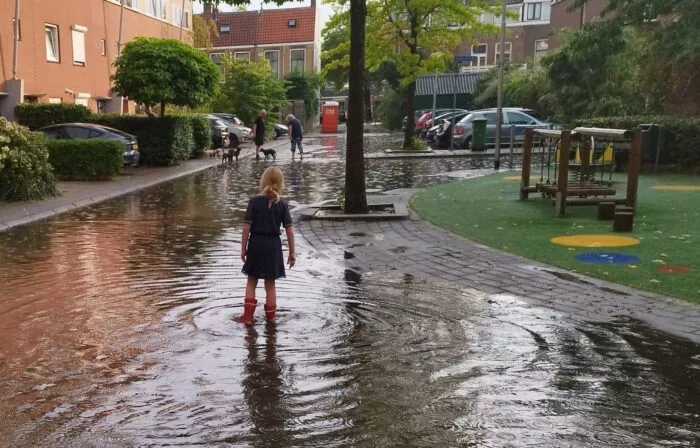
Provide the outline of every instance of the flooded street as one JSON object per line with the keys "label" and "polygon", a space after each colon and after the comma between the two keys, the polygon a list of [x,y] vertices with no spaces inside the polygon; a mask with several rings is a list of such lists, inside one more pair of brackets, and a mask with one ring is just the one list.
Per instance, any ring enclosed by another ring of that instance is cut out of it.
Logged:
{"label": "flooded street", "polygon": [[[560,313],[532,306],[512,295],[491,295],[440,281],[414,277],[396,270],[359,275],[345,268],[342,253],[319,253],[298,237],[297,264],[278,285],[278,322],[266,325],[259,306],[255,326],[248,328],[231,321],[242,309],[245,277],[240,273],[240,228],[249,196],[256,193],[259,177],[267,164],[244,159],[236,166],[220,167],[42,222],[0,233],[0,446],[85,447],[179,446],[506,447],[700,447],[700,346],[654,330],[637,321],[573,323]],[[308,141],[322,146],[300,161],[281,160],[291,208],[337,197],[344,184],[343,152],[333,136]],[[367,189],[375,190],[422,187],[470,175],[491,165],[488,160],[462,158],[440,159],[367,160]]]}

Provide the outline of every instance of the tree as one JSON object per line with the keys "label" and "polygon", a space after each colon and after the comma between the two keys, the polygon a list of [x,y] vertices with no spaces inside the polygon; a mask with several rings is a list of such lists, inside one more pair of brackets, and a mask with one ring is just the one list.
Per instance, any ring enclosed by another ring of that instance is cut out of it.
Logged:
{"label": "tree", "polygon": [[318,90],[322,84],[321,77],[315,74],[311,74],[304,72],[293,72],[288,74],[285,78],[287,85],[287,99],[303,100],[305,107],[305,118],[308,120],[315,116],[319,108],[319,103]]}
{"label": "tree", "polygon": [[200,49],[211,49],[213,45],[212,42],[212,37],[216,38],[220,37],[218,31],[216,24],[212,19],[198,15],[194,15],[192,20],[193,36],[193,47]]}
{"label": "tree", "polygon": [[430,72],[443,70],[454,58],[453,51],[464,41],[473,41],[475,35],[493,34],[498,30],[494,25],[482,23],[479,18],[484,11],[499,13],[489,0],[470,0],[467,6],[463,0],[374,0],[368,5],[369,17],[367,28],[373,36],[371,53],[369,59],[371,65],[376,66],[383,60],[388,58],[395,62],[401,77],[401,86],[405,95],[405,102],[407,122],[404,140],[404,148],[411,148],[415,125],[414,104],[416,85],[416,79]]}
{"label": "tree", "polygon": [[150,107],[160,104],[161,117],[165,115],[166,104],[171,104],[195,108],[212,100],[218,91],[220,76],[218,67],[202,52],[178,40],[146,37],[139,37],[126,44],[115,64],[116,70],[113,76],[114,88],[118,95],[123,96]]}
{"label": "tree", "polygon": [[221,112],[228,112],[235,111],[245,123],[252,123],[261,109],[265,109],[273,115],[283,105],[287,102],[285,81],[276,78],[273,73],[269,62],[265,59],[252,62],[236,59],[227,56],[221,59],[224,72],[224,80],[219,94],[213,104],[214,111]]}

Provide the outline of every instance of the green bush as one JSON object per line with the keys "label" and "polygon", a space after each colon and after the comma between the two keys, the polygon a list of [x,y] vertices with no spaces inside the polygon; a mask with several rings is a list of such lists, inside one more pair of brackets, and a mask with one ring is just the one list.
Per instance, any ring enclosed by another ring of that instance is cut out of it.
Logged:
{"label": "green bush", "polygon": [[204,150],[209,149],[212,143],[212,135],[209,121],[204,117],[200,115],[189,115],[192,129],[192,134],[194,145],[191,156],[193,158],[199,158],[204,154]]}
{"label": "green bush", "polygon": [[77,122],[85,122],[89,120],[91,116],[91,110],[84,106],[75,104],[52,104],[44,103],[38,104],[24,103],[16,106],[15,109],[16,118],[19,123],[33,130],[54,124]]}
{"label": "green bush", "polygon": [[187,161],[192,153],[193,130],[190,118],[183,116],[167,116],[163,118],[155,118],[131,115],[113,115],[92,115],[90,122],[114,128],[133,135],[137,137],[140,154],[140,164],[158,166],[171,166]]}
{"label": "green bush", "polygon": [[49,161],[53,167],[57,176],[67,180],[106,180],[114,178],[120,173],[123,166],[124,144],[120,141],[101,139],[67,139],[65,140],[48,140]]}
{"label": "green bush", "polygon": [[9,122],[4,118],[0,117],[0,200],[7,201],[23,201],[43,199],[47,197],[56,195],[56,183],[52,168],[49,162],[44,138],[39,134],[31,132],[25,127]]}
{"label": "green bush", "polygon": [[384,128],[391,131],[401,129],[404,115],[404,101],[401,93],[390,88],[385,88],[382,93],[382,100],[377,109],[377,115]]}
{"label": "green bush", "polygon": [[411,145],[410,149],[414,151],[423,151],[427,149],[427,144],[422,140],[416,137],[413,137],[411,141]]}
{"label": "green bush", "polygon": [[575,124],[583,126],[625,129],[632,129],[642,124],[657,124],[661,126],[661,140],[660,165],[690,168],[700,168],[700,118],[690,118],[670,116],[621,116],[619,117],[603,117],[581,120]]}

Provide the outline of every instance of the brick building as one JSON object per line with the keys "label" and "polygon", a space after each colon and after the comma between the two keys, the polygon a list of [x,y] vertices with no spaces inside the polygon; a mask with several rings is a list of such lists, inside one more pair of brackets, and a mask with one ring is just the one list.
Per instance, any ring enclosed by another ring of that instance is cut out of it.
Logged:
{"label": "brick building", "polygon": [[[550,23],[551,9],[551,0],[507,0],[507,10],[513,15],[506,18],[506,42],[503,53],[505,60],[515,64],[521,64],[530,66],[550,51],[550,43],[552,28]],[[464,41],[455,54],[463,56],[474,56],[474,61],[462,63],[461,71],[487,70],[496,67],[501,54],[500,43],[500,36],[480,37],[475,45]],[[481,22],[490,23],[500,27],[502,17],[489,13],[484,13],[481,17]]]}
{"label": "brick building", "polygon": [[[11,119],[16,104],[23,102],[80,103],[97,112],[134,111],[134,105],[113,94],[110,79],[118,49],[121,8],[119,0],[37,0],[20,2],[18,35],[15,69],[14,38],[15,1],[1,0],[0,5],[0,19],[3,24],[0,28],[0,114]],[[138,36],[150,36],[191,40],[192,0],[124,0],[121,45]]]}
{"label": "brick building", "polygon": [[551,49],[556,49],[560,47],[561,43],[559,37],[560,31],[566,29],[571,29],[576,30],[581,29],[583,25],[600,19],[600,15],[608,3],[608,0],[590,0],[584,7],[569,11],[573,0],[553,0],[551,7],[551,25],[553,32],[553,36],[551,40]]}
{"label": "brick building", "polygon": [[292,71],[301,71],[314,73],[320,70],[320,31],[319,11],[314,0],[309,7],[233,12],[221,12],[209,3],[205,3],[203,17],[214,20],[220,37],[213,39],[212,48],[208,49],[211,59],[217,64],[224,55],[251,61],[264,58],[270,61],[274,73],[281,78]]}

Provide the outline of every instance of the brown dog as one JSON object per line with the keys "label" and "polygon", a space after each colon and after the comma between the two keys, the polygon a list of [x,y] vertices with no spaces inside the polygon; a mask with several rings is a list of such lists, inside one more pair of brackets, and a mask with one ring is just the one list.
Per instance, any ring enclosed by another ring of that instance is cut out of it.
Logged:
{"label": "brown dog", "polygon": [[222,163],[227,162],[232,163],[235,157],[235,161],[238,162],[238,158],[240,154],[241,150],[241,146],[238,146],[234,148],[229,148],[224,150],[222,156]]}

